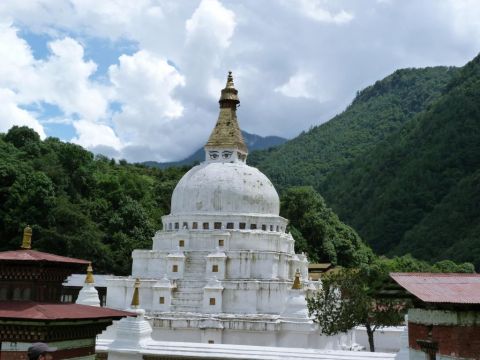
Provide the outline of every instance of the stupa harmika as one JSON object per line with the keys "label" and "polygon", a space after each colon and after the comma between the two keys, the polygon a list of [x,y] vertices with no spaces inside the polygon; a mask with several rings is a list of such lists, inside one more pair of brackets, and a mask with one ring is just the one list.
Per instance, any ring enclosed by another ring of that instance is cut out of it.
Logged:
{"label": "stupa harmika", "polygon": [[306,282],[300,283],[299,278],[307,279],[308,264],[305,255],[294,253],[294,238],[286,232],[287,220],[279,215],[279,196],[269,179],[258,170],[246,164],[247,150],[237,120],[238,93],[229,72],[226,87],[221,91],[219,118],[205,147],[206,160],[186,173],[176,186],[171,199],[171,214],[162,218],[163,229],[154,235],[152,250],[134,250],[133,255],[132,277],[116,277],[108,280],[107,307],[129,308],[135,278],[139,278],[141,306],[151,320],[154,340],[253,345],[324,348],[337,348],[350,342],[346,337],[321,337],[317,327],[308,316],[305,297],[314,287]]}

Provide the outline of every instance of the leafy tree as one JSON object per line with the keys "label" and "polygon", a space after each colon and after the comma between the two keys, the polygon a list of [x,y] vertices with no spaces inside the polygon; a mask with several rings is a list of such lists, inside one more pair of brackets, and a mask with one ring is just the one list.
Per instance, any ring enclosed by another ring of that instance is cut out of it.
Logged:
{"label": "leafy tree", "polygon": [[364,264],[356,268],[340,268],[322,277],[322,287],[314,297],[307,299],[309,313],[314,316],[314,320],[321,326],[322,332],[328,335],[333,335],[341,332],[345,332],[358,325],[365,326],[369,342],[370,351],[375,351],[374,334],[376,330],[383,327],[399,325],[403,321],[403,316],[410,305],[410,301],[386,296],[384,290],[390,289],[392,282],[388,273],[395,272],[474,272],[474,266],[468,263],[458,264],[451,261],[442,261],[431,265],[424,261],[418,260],[409,255],[390,259],[383,257],[377,258],[369,264]]}
{"label": "leafy tree", "polygon": [[148,168],[123,161],[119,164],[103,156],[96,156],[77,145],[62,142],[54,137],[43,140],[33,130],[25,127],[14,127],[6,134],[0,134],[0,240],[0,250],[18,249],[23,228],[27,223],[33,227],[33,248],[66,256],[85,258],[94,262],[96,271],[103,273],[130,274],[131,249],[149,247],[154,231],[161,226],[161,216],[169,212],[171,192],[179,179],[189,169],[181,168],[164,170]]}
{"label": "leafy tree", "polygon": [[290,220],[289,230],[296,241],[297,251],[306,251],[311,261],[328,261],[335,265],[350,266],[357,266],[368,263],[373,259],[373,253],[362,241],[353,229],[341,222],[338,217],[326,204],[323,198],[311,187],[293,187],[286,191],[282,199],[281,214]]}
{"label": "leafy tree", "polygon": [[389,274],[377,268],[364,268],[360,269],[343,269],[333,272],[322,278],[322,287],[314,297],[307,299],[309,313],[314,316],[314,321],[320,325],[322,332],[328,335],[333,335],[341,332],[345,332],[359,325],[365,326],[371,352],[375,351],[374,338],[374,332],[380,327],[400,325],[403,319],[402,309],[404,309],[404,304],[397,300],[389,298],[383,298],[378,295],[379,288],[382,283],[378,277],[385,278]]}

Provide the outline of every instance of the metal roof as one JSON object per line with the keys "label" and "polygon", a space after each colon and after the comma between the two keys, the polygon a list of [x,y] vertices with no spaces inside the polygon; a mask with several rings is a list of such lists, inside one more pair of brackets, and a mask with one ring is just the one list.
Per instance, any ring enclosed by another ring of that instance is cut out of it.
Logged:
{"label": "metal roof", "polygon": [[14,251],[10,251],[0,252],[0,261],[37,261],[54,262],[61,263],[84,264],[86,265],[90,263],[85,260],[67,257],[57,255],[38,251],[34,250],[16,250]]}
{"label": "metal roof", "polygon": [[136,314],[129,312],[107,308],[84,305],[67,303],[40,303],[29,301],[0,301],[0,319],[27,320],[37,321],[54,320],[63,320],[99,319],[106,318],[119,319],[126,316],[136,316]]}
{"label": "metal roof", "polygon": [[433,303],[470,304],[480,304],[480,274],[437,273],[390,273],[391,278],[410,293],[424,302]]}

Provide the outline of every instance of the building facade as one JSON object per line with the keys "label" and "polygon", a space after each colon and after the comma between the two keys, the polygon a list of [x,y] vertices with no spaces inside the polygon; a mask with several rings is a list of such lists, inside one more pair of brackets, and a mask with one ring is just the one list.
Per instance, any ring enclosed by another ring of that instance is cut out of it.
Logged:
{"label": "building facade", "polygon": [[414,307],[408,311],[408,349],[410,360],[453,360],[480,359],[480,274],[448,274],[426,273],[392,273],[391,277],[412,296]]}

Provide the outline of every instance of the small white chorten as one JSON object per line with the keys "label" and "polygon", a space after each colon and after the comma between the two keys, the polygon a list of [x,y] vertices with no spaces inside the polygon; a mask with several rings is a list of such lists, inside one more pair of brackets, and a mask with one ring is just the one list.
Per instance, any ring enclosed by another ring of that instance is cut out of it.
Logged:
{"label": "small white chorten", "polygon": [[84,284],[77,297],[76,304],[86,305],[100,307],[100,301],[98,293],[94,285],[95,281],[94,282],[93,269],[90,262],[87,269],[87,273]]}

